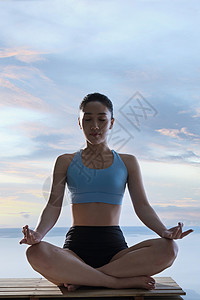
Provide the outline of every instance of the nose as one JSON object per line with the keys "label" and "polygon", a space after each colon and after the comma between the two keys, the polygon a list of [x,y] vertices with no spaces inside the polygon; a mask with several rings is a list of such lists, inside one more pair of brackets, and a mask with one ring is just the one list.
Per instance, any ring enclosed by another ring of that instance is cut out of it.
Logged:
{"label": "nose", "polygon": [[99,128],[99,127],[96,121],[95,120],[91,126],[91,129],[95,129]]}
{"label": "nose", "polygon": [[98,130],[100,128],[98,127],[93,126],[92,125],[91,130]]}

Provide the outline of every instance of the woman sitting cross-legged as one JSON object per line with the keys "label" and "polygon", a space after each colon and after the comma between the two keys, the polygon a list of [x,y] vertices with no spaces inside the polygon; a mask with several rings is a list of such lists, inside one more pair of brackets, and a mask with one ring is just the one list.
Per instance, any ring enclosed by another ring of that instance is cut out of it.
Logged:
{"label": "woman sitting cross-legged", "polygon": [[[104,95],[97,93],[86,95],[80,105],[80,114],[78,118],[80,128],[84,134],[87,146],[72,154],[68,153],[60,155],[57,159],[54,167],[52,188],[48,202],[43,210],[37,226],[34,230],[29,229],[28,225],[24,226],[22,231],[25,237],[19,242],[30,245],[27,250],[27,258],[33,269],[58,286],[63,285],[71,292],[82,286],[98,286],[112,288],[134,288],[155,289],[155,281],[152,276],[171,266],[176,258],[178,249],[174,240],[183,238],[194,230],[182,231],[183,224],[179,222],[177,226],[167,229],[149,203],[146,197],[137,160],[133,154],[118,153],[108,147],[107,140],[108,133],[112,128],[114,123],[112,102]],[[158,238],[146,240],[135,245],[128,247],[119,223],[123,197],[126,186],[127,185],[134,209],[140,220],[149,228],[158,234]],[[72,214],[72,224],[66,235],[66,240],[62,248],[41,240],[56,223],[61,211],[66,182],[70,194]]]}

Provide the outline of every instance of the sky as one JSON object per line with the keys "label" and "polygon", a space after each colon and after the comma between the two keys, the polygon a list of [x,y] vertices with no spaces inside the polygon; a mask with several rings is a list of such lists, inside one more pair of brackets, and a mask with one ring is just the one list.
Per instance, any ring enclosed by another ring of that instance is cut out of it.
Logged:
{"label": "sky", "polygon": [[[89,93],[98,92],[106,95],[113,101],[115,122],[113,129],[108,138],[108,146],[119,153],[128,153],[136,156],[139,162],[146,192],[150,203],[166,226],[174,226],[180,221],[189,226],[200,226],[200,66],[199,62],[200,44],[199,36],[200,30],[200,1],[171,0],[125,0],[76,0],[44,0],[30,1],[7,0],[0,2],[0,134],[1,138],[0,157],[0,227],[21,227],[28,223],[30,227],[35,227],[41,211],[48,200],[54,164],[57,157],[64,153],[73,153],[85,146],[84,136],[78,125],[78,107],[83,97]],[[128,190],[126,188],[120,222],[123,226],[143,225],[135,215]],[[67,187],[62,212],[56,226],[71,226],[71,216]]]}

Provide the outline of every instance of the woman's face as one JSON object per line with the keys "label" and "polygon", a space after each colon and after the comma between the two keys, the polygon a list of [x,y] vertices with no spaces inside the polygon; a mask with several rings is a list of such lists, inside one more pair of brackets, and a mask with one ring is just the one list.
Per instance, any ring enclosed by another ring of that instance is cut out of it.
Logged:
{"label": "woman's face", "polygon": [[114,117],[111,121],[111,113],[107,107],[101,103],[97,101],[93,101],[95,102],[90,102],[86,104],[84,109],[80,112],[80,116],[78,119],[80,128],[83,129],[83,130],[86,140],[90,141],[90,143],[95,144],[101,143],[105,141],[110,129],[112,128],[114,121]]}

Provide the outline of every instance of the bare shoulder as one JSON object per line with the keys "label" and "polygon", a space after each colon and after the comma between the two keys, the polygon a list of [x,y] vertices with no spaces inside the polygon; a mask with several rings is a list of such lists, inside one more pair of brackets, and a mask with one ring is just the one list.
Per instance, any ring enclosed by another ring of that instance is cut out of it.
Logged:
{"label": "bare shoulder", "polygon": [[68,160],[72,160],[76,153],[76,152],[72,153],[66,153],[62,154],[57,157],[57,160],[65,161]]}
{"label": "bare shoulder", "polygon": [[56,160],[55,167],[56,168],[62,172],[67,172],[68,167],[76,153],[76,152],[74,153],[65,153],[58,156]]}
{"label": "bare shoulder", "polygon": [[130,164],[136,163],[137,161],[136,157],[133,155],[132,154],[118,153],[120,156],[120,157],[127,166]]}
{"label": "bare shoulder", "polygon": [[138,162],[136,157],[133,155],[132,154],[118,153],[120,157],[123,161],[128,171],[129,176],[132,171],[133,173],[135,169],[136,170],[138,166]]}

